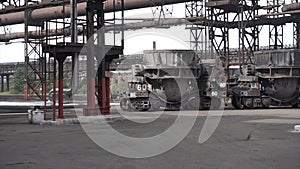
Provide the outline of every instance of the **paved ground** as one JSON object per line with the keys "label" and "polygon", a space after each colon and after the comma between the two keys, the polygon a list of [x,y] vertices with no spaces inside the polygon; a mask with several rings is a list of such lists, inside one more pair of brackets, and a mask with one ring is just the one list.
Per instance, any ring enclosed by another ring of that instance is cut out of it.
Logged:
{"label": "paved ground", "polygon": [[[211,138],[203,144],[198,144],[198,137],[205,120],[207,111],[201,111],[193,128],[182,142],[169,151],[160,155],[154,157],[142,159],[132,159],[120,157],[109,153],[93,143],[78,124],[72,125],[54,126],[46,125],[42,126],[36,125],[30,125],[26,123],[26,117],[7,117],[0,116],[0,169],[23,169],[27,168],[38,169],[139,169],[194,169],[300,169],[300,133],[293,133],[292,130],[295,124],[300,124],[300,109],[279,109],[261,110],[226,110],[219,126]],[[176,112],[166,112],[160,119],[148,124],[138,124],[125,120],[120,120],[110,123],[114,128],[125,134],[140,137],[154,135],[163,131],[169,127],[174,121]],[[144,116],[148,117],[156,113],[144,113]],[[186,117],[194,113],[186,111]],[[108,128],[104,127],[100,130],[105,132]]]}

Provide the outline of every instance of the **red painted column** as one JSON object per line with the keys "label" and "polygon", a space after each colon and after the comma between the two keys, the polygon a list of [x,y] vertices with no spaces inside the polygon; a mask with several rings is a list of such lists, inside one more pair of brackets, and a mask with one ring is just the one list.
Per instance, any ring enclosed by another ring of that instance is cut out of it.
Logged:
{"label": "red painted column", "polygon": [[87,48],[87,106],[84,110],[84,115],[88,116],[94,114],[93,112],[95,109],[95,79],[94,60],[95,56],[94,45],[94,20],[95,10],[94,8],[96,7],[93,1],[94,0],[88,0],[87,3],[86,13],[87,27],[87,32],[88,44],[89,44]]}
{"label": "red painted column", "polygon": [[58,85],[59,87],[59,91],[58,89],[59,97],[58,95],[59,99],[59,109],[58,107],[59,111],[58,116],[59,119],[63,119],[64,118],[63,107],[63,79],[59,79]]}
{"label": "red painted column", "polygon": [[110,89],[109,78],[107,78],[105,73],[106,69],[106,66],[105,59],[103,59],[98,70],[98,96],[100,100],[100,102],[98,102],[99,108],[101,112],[102,115],[105,115],[110,113]]}
{"label": "red painted column", "polygon": [[96,107],[95,104],[95,90],[96,92],[95,85],[96,87],[95,77],[94,56],[95,56],[94,52],[94,48],[93,45],[89,45],[91,46],[88,46],[87,65],[87,102],[87,106],[84,110],[84,115],[86,116],[90,116],[95,114]]}
{"label": "red painted column", "polygon": [[93,111],[95,108],[95,78],[93,77],[88,77],[87,80],[87,110],[88,110],[85,115],[93,115]]}
{"label": "red painted column", "polygon": [[98,82],[97,87],[97,91],[98,95],[97,100],[98,107],[100,112],[97,114],[102,114],[102,109],[101,109],[103,104],[102,93],[102,83],[101,76],[99,74],[100,73],[98,69],[98,75],[97,82]]}
{"label": "red painted column", "polygon": [[59,67],[58,73],[59,75],[58,85],[59,91],[58,89],[59,97],[59,106],[58,110],[59,108],[58,117],[59,119],[63,119],[64,118],[63,107],[63,99],[64,101],[63,92],[63,86],[64,82],[63,77],[63,65],[65,58],[60,58],[58,59]]}
{"label": "red painted column", "polygon": [[54,79],[53,82],[53,108],[52,106],[53,111],[52,116],[52,120],[55,121],[56,119],[56,79]]}
{"label": "red painted column", "polygon": [[101,114],[107,114],[111,113],[109,111],[110,106],[109,103],[109,86],[107,82],[108,82],[108,79],[106,77],[102,77],[101,81],[102,83],[101,87],[102,89],[101,98],[102,102],[101,109]]}
{"label": "red painted column", "polygon": [[102,90],[101,97],[102,102],[101,109],[101,114],[106,114],[106,109],[107,101],[106,94],[107,96],[106,87],[106,81],[105,77],[102,77],[101,80],[102,85],[101,86]]}
{"label": "red painted column", "polygon": [[46,106],[47,101],[46,86],[46,81],[44,81],[43,86],[43,95],[44,99],[43,97],[44,101],[44,120],[46,120],[47,116],[46,118],[47,104]]}
{"label": "red painted column", "polygon": [[53,103],[53,109],[52,120],[55,121],[56,119],[56,71],[57,73],[56,68],[56,61],[54,58],[54,66],[53,81],[53,101],[52,99]]}
{"label": "red painted column", "polygon": [[26,83],[24,86],[24,100],[28,100],[28,85]]}
{"label": "red painted column", "polygon": [[106,105],[105,103],[106,109],[106,114],[110,114],[110,80],[107,76],[105,79],[106,79]]}

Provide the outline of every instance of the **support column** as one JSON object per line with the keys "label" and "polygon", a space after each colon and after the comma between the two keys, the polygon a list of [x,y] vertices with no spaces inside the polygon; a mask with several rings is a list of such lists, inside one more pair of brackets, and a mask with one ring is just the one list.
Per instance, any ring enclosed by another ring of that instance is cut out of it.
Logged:
{"label": "support column", "polygon": [[1,75],[1,92],[4,92],[4,77],[5,76]]}
{"label": "support column", "polygon": [[[105,72],[107,69],[106,65],[105,52],[104,53],[105,47],[105,33],[103,29],[104,23],[104,13],[100,10],[97,9],[97,30],[98,28],[97,35],[97,48],[101,50],[97,53],[97,59],[99,63],[98,74],[98,105],[100,109],[100,111],[102,115],[109,114],[110,112],[109,91],[110,93],[109,86],[109,80],[106,76]],[[103,9],[103,2],[98,3],[99,9]]]}
{"label": "support column", "polygon": [[86,15],[87,25],[87,35],[89,46],[88,44],[87,61],[87,107],[85,111],[84,109],[84,115],[92,115],[95,108],[95,73],[94,60],[95,56],[94,47],[94,39],[93,41],[94,33],[94,14],[95,16],[94,8],[95,8],[93,0],[88,0],[87,3]]}
{"label": "support column", "polygon": [[[87,89],[88,87],[87,96],[87,106],[84,110],[84,115],[89,115],[110,114],[110,100],[109,95],[110,89],[109,78],[107,78],[105,74],[106,70],[109,70],[107,62],[109,62],[107,58],[105,58],[106,54],[105,53],[105,33],[103,27],[105,25],[104,18],[103,2],[106,0],[88,0],[87,3],[86,19],[87,21],[87,38],[91,40],[89,40],[87,59]],[[96,95],[98,100],[98,105],[96,108],[95,101],[95,87],[97,87]],[[95,59],[97,60],[98,66],[97,71],[95,71]],[[124,2],[125,1],[121,0],[122,9],[124,9]],[[95,25],[97,29],[97,33],[94,33]],[[97,74],[97,86],[95,86],[96,82],[95,83],[96,76]],[[122,39],[121,43],[123,48],[124,42]],[[124,14],[122,10],[122,18],[124,17]],[[125,21],[122,19],[122,24]],[[94,17],[96,19],[96,25]],[[121,35],[124,37],[124,34]]]}
{"label": "support column", "polygon": [[297,22],[296,25],[296,48],[299,49],[300,49],[300,22]]}
{"label": "support column", "polygon": [[[73,43],[77,43],[78,39],[77,34],[78,34],[77,25],[77,0],[70,0],[70,4],[72,9],[70,12],[71,24],[71,42]],[[79,60],[78,53],[75,53],[72,57],[72,92],[72,96],[77,92],[79,83]]]}
{"label": "support column", "polygon": [[101,114],[105,115],[110,113],[110,94],[109,96],[110,91],[110,87],[109,78],[107,78],[105,74],[106,66],[105,60],[104,58],[99,66],[98,73],[98,105],[100,109],[101,113]]}
{"label": "support column", "polygon": [[9,86],[10,88],[9,83],[9,75],[7,75],[6,78],[7,91],[9,91]]}
{"label": "support column", "polygon": [[58,117],[59,119],[63,119],[64,118],[63,107],[63,102],[64,98],[63,93],[64,84],[63,75],[63,64],[66,58],[64,57],[61,57],[57,58],[57,60],[59,65],[58,68],[59,69],[58,72],[59,77],[58,78],[59,82],[58,80],[58,91],[59,97],[58,95],[59,101],[59,108]]}
{"label": "support column", "polygon": [[[29,26],[28,21],[29,10],[27,9],[25,9],[24,14],[24,36],[25,34],[24,41],[24,57],[25,65],[24,69],[26,81],[24,87],[24,100],[28,100],[29,96],[29,78],[28,74],[29,64],[29,57],[28,55],[29,51],[28,46],[29,42],[28,31],[29,33],[28,26]],[[25,0],[25,6],[28,7],[28,0]]]}
{"label": "support column", "polygon": [[56,71],[57,73],[56,66],[56,59],[54,59],[54,63],[52,64],[54,64],[53,69],[53,101],[52,99],[53,103],[53,109],[52,120],[55,121],[56,119],[56,95],[57,97],[56,92]]}

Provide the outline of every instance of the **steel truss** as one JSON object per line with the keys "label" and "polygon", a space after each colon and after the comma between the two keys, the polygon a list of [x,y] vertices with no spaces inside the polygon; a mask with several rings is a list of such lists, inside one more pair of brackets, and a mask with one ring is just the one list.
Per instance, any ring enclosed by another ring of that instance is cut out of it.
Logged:
{"label": "steel truss", "polygon": [[[45,99],[46,95],[46,82],[45,84],[46,76],[46,58],[44,54],[42,52],[42,48],[43,40],[41,39],[31,39],[29,34],[29,30],[35,30],[40,35],[44,28],[44,26],[42,22],[34,22],[36,21],[30,19],[28,13],[31,11],[27,8],[27,9],[25,9],[25,19],[24,24],[25,40],[24,47],[25,61],[26,65],[25,67],[26,83],[24,89],[24,96],[26,100],[30,98],[29,97],[33,96],[37,96],[41,99]],[[27,7],[32,3],[32,1],[26,0],[25,3],[26,7]]]}
{"label": "steel truss", "polygon": [[[285,46],[283,44],[284,34],[284,30],[283,25],[269,25],[269,49],[281,49]],[[269,14],[282,12],[280,10],[281,5],[285,4],[285,0],[267,0],[267,6],[269,6],[272,8],[268,9],[268,11]],[[275,16],[270,16],[270,18],[276,18],[280,17],[277,15],[273,15]]]}
{"label": "steel truss", "polygon": [[259,50],[259,26],[257,25],[251,26],[253,27],[248,27],[247,22],[251,20],[255,22],[256,19],[255,16],[258,15],[258,8],[259,10],[258,0],[242,0],[240,3],[240,10],[238,16],[238,22],[239,22],[238,26],[239,32],[239,50],[238,54],[239,58],[239,64],[242,65],[246,64],[250,64],[254,63],[252,62],[253,52]]}
{"label": "steel truss", "polygon": [[[229,53],[229,29],[226,25],[225,23],[229,22],[228,21],[228,13],[225,12],[224,9],[219,8],[215,7],[209,7],[208,10],[208,17],[210,21],[212,22],[208,23],[209,31],[209,38],[212,44],[212,46],[218,56],[221,56],[227,58]],[[221,27],[215,27],[213,26],[215,22],[219,22],[224,23],[224,25]]]}
{"label": "steel truss", "polygon": [[173,6],[170,7],[166,6],[165,2],[163,0],[161,3],[154,0],[150,0],[152,13],[153,14],[153,18],[158,20],[165,19],[166,17],[166,15],[172,16],[173,12]]}
{"label": "steel truss", "polygon": [[[188,23],[185,28],[190,30],[190,49],[195,50],[193,51],[199,52],[201,56],[203,56],[207,57],[208,53],[207,54],[208,48],[207,44],[208,44],[207,40],[208,40],[207,26],[203,25],[197,25],[190,23]],[[185,3],[185,17],[188,18],[193,18],[206,17],[206,10],[205,5],[206,1],[200,0],[202,1],[193,1]]]}
{"label": "steel truss", "polygon": [[[294,23],[293,24],[293,33],[294,31],[293,40],[293,45],[295,48],[300,49],[300,29],[299,25],[300,27],[300,23],[299,21]],[[291,3],[298,3],[298,0],[291,0]]]}

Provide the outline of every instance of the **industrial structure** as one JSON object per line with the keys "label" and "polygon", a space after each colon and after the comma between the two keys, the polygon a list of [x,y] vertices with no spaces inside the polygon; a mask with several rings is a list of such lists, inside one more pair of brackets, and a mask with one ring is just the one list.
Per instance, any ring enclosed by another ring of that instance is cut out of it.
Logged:
{"label": "industrial structure", "polygon": [[[120,102],[120,106],[123,110],[128,111],[136,110],[141,111],[158,111],[162,107],[166,110],[178,110],[183,109],[187,110],[212,109],[220,109],[222,101],[226,96],[226,78],[214,80],[212,71],[216,71],[214,64],[204,63],[199,58],[197,53],[193,50],[164,50],[145,50],[143,56],[143,63],[132,65],[132,75],[128,81],[128,89]],[[225,76],[224,69],[220,68],[219,75]]]}
{"label": "industrial structure", "polygon": [[[24,23],[24,31],[19,33],[7,33],[0,35],[0,42],[8,42],[13,39],[24,38],[25,49],[24,53],[26,80],[25,93],[26,99],[34,94],[44,100],[46,105],[47,94],[46,89],[46,81],[51,81],[55,90],[63,91],[64,81],[64,62],[68,57],[72,59],[72,93],[76,92],[78,85],[78,58],[80,54],[86,55],[87,69],[87,105],[84,109],[84,115],[98,114],[99,110],[103,114],[109,114],[109,94],[109,79],[104,72],[110,71],[109,62],[123,54],[124,44],[124,29],[137,29],[145,27],[155,27],[162,23],[151,20],[145,20],[141,17],[142,22],[125,24],[124,11],[134,9],[180,3],[185,3],[186,18],[174,19],[168,19],[162,24],[171,25],[186,24],[186,28],[190,31],[190,47],[204,57],[223,57],[227,70],[233,65],[240,65],[255,64],[254,59],[256,52],[263,50],[274,51],[285,48],[284,39],[285,33],[291,33],[284,30],[287,23],[293,25],[293,45],[289,48],[300,49],[300,32],[299,23],[300,5],[297,0],[269,0],[265,1],[253,0],[200,0],[196,1],[186,0],[80,0],[46,0],[40,1],[24,0],[0,0],[0,26],[4,27],[16,24]],[[297,82],[299,68],[289,64],[290,67],[284,71],[285,78],[294,78]],[[54,93],[53,101],[59,100],[58,118],[64,118],[63,109],[63,92],[59,92],[58,98]],[[269,29],[268,44],[260,44],[260,32],[265,28]],[[106,44],[104,33],[108,31],[112,33],[114,38],[113,44]],[[238,48],[232,49],[230,36],[237,36]],[[105,18],[104,13],[113,12],[113,18]],[[55,120],[57,111],[54,105],[52,119]],[[120,45],[116,43],[118,39],[122,41]],[[95,105],[95,93],[97,97],[97,105]],[[35,83],[30,79],[34,75]],[[267,46],[266,50],[261,46]],[[291,75],[285,72],[292,72]],[[164,20],[164,17],[158,19]]]}

